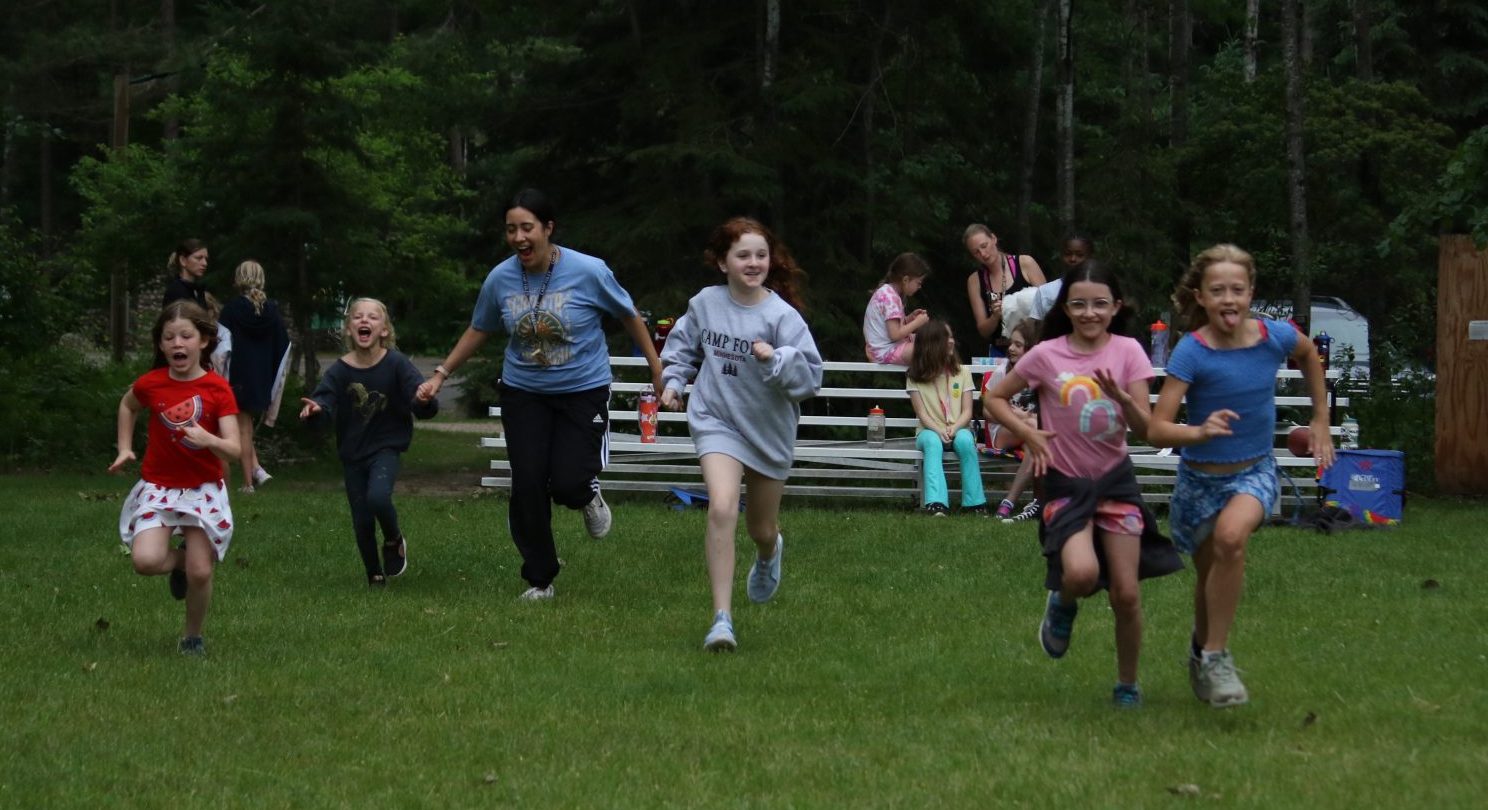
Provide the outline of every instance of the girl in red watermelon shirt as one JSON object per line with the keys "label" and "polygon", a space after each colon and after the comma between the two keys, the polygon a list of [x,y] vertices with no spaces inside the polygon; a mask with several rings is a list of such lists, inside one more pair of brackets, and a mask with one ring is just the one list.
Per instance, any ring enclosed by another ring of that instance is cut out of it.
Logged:
{"label": "girl in red watermelon shirt", "polygon": [[[216,328],[202,308],[189,300],[166,304],[152,329],[152,341],[156,348],[154,368],[139,378],[122,397],[118,411],[117,456],[108,469],[116,473],[136,458],[132,446],[137,413],[149,410],[147,449],[141,467],[141,478],[124,502],[119,523],[120,539],[129,548],[136,573],[149,576],[168,574],[172,597],[186,600],[185,631],[178,648],[185,655],[205,655],[201,629],[210,602],[214,567],[225,555],[233,534],[234,522],[223,477],[223,462],[238,459],[240,452],[236,401],[226,380],[208,368],[211,350],[216,341]],[[170,537],[178,529],[185,539],[181,548],[171,548]]]}

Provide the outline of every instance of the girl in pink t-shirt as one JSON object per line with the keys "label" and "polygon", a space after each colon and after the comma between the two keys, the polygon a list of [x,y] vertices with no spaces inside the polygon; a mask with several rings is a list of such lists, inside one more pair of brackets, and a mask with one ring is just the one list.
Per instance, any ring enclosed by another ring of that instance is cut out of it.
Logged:
{"label": "girl in pink t-shirt", "polygon": [[870,362],[889,364],[908,364],[913,353],[914,334],[930,320],[925,310],[919,308],[906,314],[903,302],[920,290],[929,271],[929,265],[915,253],[902,253],[892,261],[879,287],[874,292],[865,310],[862,328],[865,342],[865,354]]}
{"label": "girl in pink t-shirt", "polygon": [[[1044,326],[1043,337],[990,392],[989,408],[996,419],[1023,439],[1036,475],[1046,475],[1047,502],[1042,513],[1041,535],[1053,578],[1039,635],[1046,653],[1057,659],[1067,651],[1080,598],[1093,594],[1105,581],[1115,616],[1118,680],[1112,699],[1119,706],[1141,705],[1136,673],[1142,632],[1139,580],[1142,569],[1148,523],[1127,454],[1126,430],[1144,436],[1150,414],[1148,393],[1153,371],[1139,343],[1123,334],[1129,320],[1116,279],[1102,264],[1088,260],[1070,271]],[[1038,392],[1043,430],[1018,418],[1009,400],[1026,386]]]}

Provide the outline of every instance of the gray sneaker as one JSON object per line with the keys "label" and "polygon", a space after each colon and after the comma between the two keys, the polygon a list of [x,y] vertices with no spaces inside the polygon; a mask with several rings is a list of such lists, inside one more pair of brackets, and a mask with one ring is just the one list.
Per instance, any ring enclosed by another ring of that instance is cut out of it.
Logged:
{"label": "gray sneaker", "polygon": [[733,630],[730,613],[721,610],[716,613],[713,625],[705,638],[704,649],[711,652],[731,652],[735,650],[737,645]]}
{"label": "gray sneaker", "polygon": [[1199,698],[1208,702],[1212,707],[1219,708],[1241,705],[1248,702],[1248,692],[1238,676],[1231,653],[1227,650],[1223,650],[1199,662],[1194,692]]}
{"label": "gray sneaker", "polygon": [[783,548],[783,537],[777,533],[775,552],[769,561],[761,561],[757,555],[747,579],[747,594],[752,602],[763,603],[772,598],[778,588],[781,576]]}
{"label": "gray sneaker", "polygon": [[596,485],[593,499],[583,507],[583,518],[587,532],[593,539],[602,539],[609,533],[612,523],[612,512],[604,500],[601,492]]}
{"label": "gray sneaker", "polygon": [[554,599],[554,589],[552,583],[543,588],[530,587],[517,598],[521,601],[530,602],[534,602],[550,600]]}

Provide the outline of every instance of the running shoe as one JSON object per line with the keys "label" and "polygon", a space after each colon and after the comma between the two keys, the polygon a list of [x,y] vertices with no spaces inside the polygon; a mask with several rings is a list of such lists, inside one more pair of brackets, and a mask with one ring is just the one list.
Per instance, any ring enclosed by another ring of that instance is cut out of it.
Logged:
{"label": "running shoe", "polygon": [[543,588],[530,587],[517,598],[521,601],[534,602],[550,600],[554,598],[554,588],[551,584]]}
{"label": "running shoe", "polygon": [[1040,626],[1039,638],[1044,651],[1052,658],[1058,659],[1064,656],[1069,646],[1074,622],[1078,612],[1078,603],[1067,605],[1063,604],[1057,591],[1050,591],[1046,603],[1046,610]]}
{"label": "running shoe", "polygon": [[1198,678],[1199,686],[1194,692],[1215,708],[1223,708],[1248,703],[1248,692],[1239,677],[1232,656],[1228,650],[1223,650],[1216,653],[1206,655],[1200,664]]}
{"label": "running shoe", "polygon": [[388,578],[396,577],[404,573],[407,568],[407,555],[406,536],[402,536],[396,543],[384,543],[382,550],[384,572]]}
{"label": "running shoe", "polygon": [[602,539],[609,533],[612,523],[612,513],[596,484],[594,498],[583,508],[583,517],[586,529],[592,539]]}
{"label": "running shoe", "polygon": [[730,615],[727,611],[720,610],[716,613],[712,627],[705,638],[704,649],[711,652],[733,652],[737,646]]}
{"label": "running shoe", "polygon": [[1113,690],[1112,700],[1114,707],[1128,709],[1140,708],[1143,701],[1140,687],[1135,684],[1118,683]]}
{"label": "running shoe", "polygon": [[783,537],[777,533],[775,552],[769,560],[762,560],[757,556],[747,578],[747,594],[752,602],[762,603],[771,599],[778,588],[781,576],[783,549]]}

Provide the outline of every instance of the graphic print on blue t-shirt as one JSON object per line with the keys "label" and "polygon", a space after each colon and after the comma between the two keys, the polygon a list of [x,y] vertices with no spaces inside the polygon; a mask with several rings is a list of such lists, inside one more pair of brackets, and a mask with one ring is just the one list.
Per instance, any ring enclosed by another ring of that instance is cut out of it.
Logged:
{"label": "graphic print on blue t-shirt", "polygon": [[[1097,381],[1088,375],[1064,372],[1055,377],[1059,387],[1060,404],[1067,407],[1074,407],[1082,391],[1086,400],[1080,407],[1078,424],[1080,432],[1095,441],[1104,441],[1125,428],[1119,419],[1120,414],[1114,402],[1105,397]],[[1099,423],[1103,425],[1097,433],[1095,429],[1098,415],[1105,416]]]}
{"label": "graphic print on blue t-shirt", "polygon": [[519,344],[520,355],[525,361],[544,366],[562,365],[571,359],[572,353],[569,337],[570,331],[562,313],[571,295],[569,290],[551,292],[543,297],[540,308],[537,294],[517,293],[507,297],[507,310],[518,314],[512,334]]}

